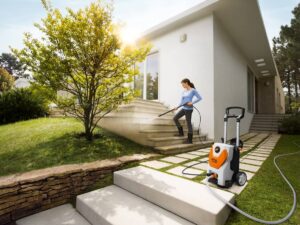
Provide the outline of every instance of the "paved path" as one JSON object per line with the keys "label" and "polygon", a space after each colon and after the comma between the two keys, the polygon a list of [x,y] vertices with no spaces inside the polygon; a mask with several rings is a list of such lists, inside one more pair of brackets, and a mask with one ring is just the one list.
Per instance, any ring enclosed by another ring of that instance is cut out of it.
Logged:
{"label": "paved path", "polygon": [[[208,164],[207,164],[210,148],[204,148],[198,150],[172,156],[166,157],[160,159],[141,163],[141,165],[167,173],[197,182],[206,183],[207,181],[205,174]],[[260,168],[271,153],[273,149],[277,143],[281,135],[274,134],[262,133],[249,133],[241,137],[244,141],[244,147],[241,152],[240,167],[241,171],[246,172],[248,180],[251,180],[254,175]],[[235,194],[240,194],[246,187],[248,183],[241,187],[234,184],[231,188],[225,190]],[[182,174],[182,170],[187,167],[202,161],[203,163],[194,166],[186,171],[187,173],[198,174],[202,176],[192,175],[188,175]],[[210,184],[212,186],[216,185]]]}

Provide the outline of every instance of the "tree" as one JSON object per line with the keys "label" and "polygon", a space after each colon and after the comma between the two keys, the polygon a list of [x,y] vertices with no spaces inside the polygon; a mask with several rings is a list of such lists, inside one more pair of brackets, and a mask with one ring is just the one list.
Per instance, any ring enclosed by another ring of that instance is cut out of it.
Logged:
{"label": "tree", "polygon": [[19,59],[27,65],[29,70],[32,71],[34,80],[41,85],[56,90],[65,91],[67,95],[59,97],[59,105],[63,107],[67,112],[81,120],[85,128],[85,135],[87,140],[92,140],[93,136],[93,131],[98,123],[106,114],[115,109],[119,105],[132,99],[136,92],[126,84],[132,82],[134,78],[140,72],[133,66],[138,62],[143,61],[150,49],[146,45],[139,48],[131,46],[123,46],[117,33],[118,27],[112,23],[112,6],[99,0],[87,7],[76,12],[68,8],[65,16],[57,9],[53,9],[46,1],[42,1],[48,15],[43,19],[41,24],[34,24],[43,34],[42,40],[35,39],[29,34],[25,34],[25,48],[19,51],[15,49],[13,51]]}
{"label": "tree", "polygon": [[14,79],[13,78],[5,69],[0,67],[0,93],[3,92],[5,92],[9,90],[13,87],[14,83]]}
{"label": "tree", "polygon": [[25,77],[26,78],[30,76],[26,73],[26,66],[22,63],[13,55],[9,53],[2,53],[0,56],[0,67],[4,68],[5,69],[12,75],[17,78],[21,77]]}
{"label": "tree", "polygon": [[279,37],[273,39],[273,52],[278,69],[283,85],[283,87],[287,88],[288,102],[288,107],[289,111],[292,111],[292,105],[293,101],[299,102],[300,80],[300,4],[298,4],[293,11],[294,18],[292,18],[290,25],[282,26]]}

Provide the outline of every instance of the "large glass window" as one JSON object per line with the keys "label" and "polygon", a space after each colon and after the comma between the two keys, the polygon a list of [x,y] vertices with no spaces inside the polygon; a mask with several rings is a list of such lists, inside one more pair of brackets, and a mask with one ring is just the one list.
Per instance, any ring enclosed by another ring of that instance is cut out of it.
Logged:
{"label": "large glass window", "polygon": [[158,51],[147,56],[145,62],[139,64],[139,70],[141,74],[141,75],[136,77],[134,86],[136,90],[140,90],[141,95],[140,96],[141,98],[149,100],[157,100],[158,98],[158,86],[159,68],[159,64],[158,55],[159,57]]}
{"label": "large glass window", "polygon": [[248,110],[250,113],[254,113],[255,111],[255,82],[253,73],[248,67],[248,86],[247,84],[248,88]]}

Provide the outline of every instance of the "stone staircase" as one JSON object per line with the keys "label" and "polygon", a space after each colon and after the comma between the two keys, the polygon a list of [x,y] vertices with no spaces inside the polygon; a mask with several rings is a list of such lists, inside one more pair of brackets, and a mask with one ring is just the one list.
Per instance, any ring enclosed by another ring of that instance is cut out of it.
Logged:
{"label": "stone staircase", "polygon": [[207,136],[202,134],[200,135],[195,132],[193,139],[193,144],[182,144],[186,140],[187,128],[186,122],[184,118],[180,120],[185,132],[185,137],[175,137],[174,135],[178,132],[173,120],[174,113],[169,113],[162,117],[158,117],[158,115],[170,109],[160,102],[141,100],[137,99],[129,104],[120,106],[116,111],[110,113],[102,119],[98,125],[103,128],[124,137],[143,145],[154,147],[157,152],[164,154],[171,154],[185,152],[198,149],[204,147],[210,146],[213,142],[207,139]]}
{"label": "stone staircase", "polygon": [[289,116],[290,115],[282,114],[255,114],[252,120],[249,133],[250,132],[270,132],[277,133],[278,131],[279,120],[284,119],[284,118]]}
{"label": "stone staircase", "polygon": [[[152,225],[190,225],[194,224],[203,225],[224,225],[231,211],[229,207],[211,195],[204,184],[198,183],[148,168],[140,166],[128,169],[114,172],[114,185],[110,186],[77,196],[76,205],[76,210],[68,204],[61,206],[21,219],[16,222],[17,225],[63,225],[67,224],[78,225],[125,225],[129,224]],[[235,195],[229,192],[214,188],[213,189],[227,201],[234,203]]]}

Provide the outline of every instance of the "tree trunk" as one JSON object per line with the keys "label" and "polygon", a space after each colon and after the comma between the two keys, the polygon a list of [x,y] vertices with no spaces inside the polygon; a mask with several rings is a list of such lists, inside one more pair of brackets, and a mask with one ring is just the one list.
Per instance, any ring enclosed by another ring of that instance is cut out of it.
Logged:
{"label": "tree trunk", "polygon": [[288,109],[290,113],[292,109],[291,108],[292,99],[291,92],[291,75],[289,71],[288,74],[287,84],[288,92]]}
{"label": "tree trunk", "polygon": [[89,110],[85,110],[84,115],[84,120],[85,132],[85,136],[88,141],[92,141],[93,139],[93,138],[92,125],[91,127],[92,124],[90,120],[91,120],[90,116],[90,112]]}

